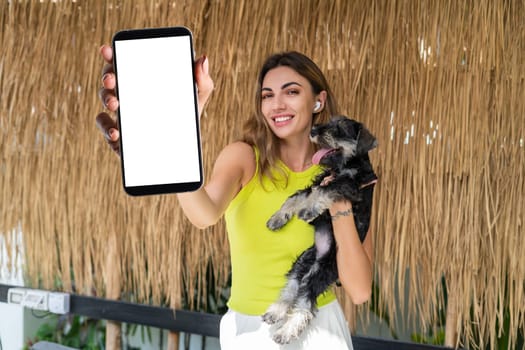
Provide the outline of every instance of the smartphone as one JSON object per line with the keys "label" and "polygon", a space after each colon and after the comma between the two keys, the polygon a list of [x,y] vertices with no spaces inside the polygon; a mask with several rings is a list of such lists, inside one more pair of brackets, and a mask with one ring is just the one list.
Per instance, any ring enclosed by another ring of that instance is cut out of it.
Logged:
{"label": "smartphone", "polygon": [[120,132],[120,145],[123,185],[126,193],[134,196],[192,191],[202,187],[203,177],[197,97],[197,90],[195,81],[193,40],[191,31],[184,27],[169,27],[125,30],[117,32],[112,38],[116,93],[119,103],[117,115]]}

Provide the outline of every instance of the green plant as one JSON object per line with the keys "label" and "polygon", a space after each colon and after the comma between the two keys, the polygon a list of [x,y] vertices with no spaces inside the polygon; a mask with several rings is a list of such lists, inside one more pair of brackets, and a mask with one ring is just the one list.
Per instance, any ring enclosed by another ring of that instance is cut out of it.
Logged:
{"label": "green plant", "polygon": [[440,327],[436,330],[431,329],[425,334],[413,333],[411,336],[411,340],[414,342],[418,343],[434,345],[443,345],[445,340],[445,332],[443,328],[444,327]]}
{"label": "green plant", "polygon": [[49,322],[44,323],[38,328],[34,338],[28,341],[23,350],[29,349],[35,343],[39,341],[48,341],[79,349],[88,350],[103,350],[105,347],[105,322],[101,320],[97,320],[77,315],[65,315],[61,316],[50,314],[46,318],[49,318]]}

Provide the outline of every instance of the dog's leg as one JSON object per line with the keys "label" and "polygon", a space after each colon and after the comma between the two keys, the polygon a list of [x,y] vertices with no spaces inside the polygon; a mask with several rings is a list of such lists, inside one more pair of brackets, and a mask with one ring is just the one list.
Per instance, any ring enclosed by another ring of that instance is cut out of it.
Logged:
{"label": "dog's leg", "polygon": [[281,295],[279,300],[271,305],[270,306],[262,317],[263,321],[269,324],[274,324],[285,320],[289,311],[292,307],[294,303],[298,291],[299,285],[299,280],[294,277],[290,277],[285,287],[281,292]]}
{"label": "dog's leg", "polygon": [[326,210],[330,208],[334,201],[334,197],[333,192],[327,187],[316,186],[312,188],[312,192],[301,204],[301,209],[298,210],[297,215],[300,219],[305,221],[310,222],[319,216]]}
{"label": "dog's leg", "polygon": [[314,316],[315,308],[315,297],[311,298],[308,292],[304,286],[305,280],[309,280],[316,270],[319,269],[319,265],[317,261],[310,265],[310,270],[302,279],[297,291],[297,296],[293,308],[288,316],[285,323],[274,333],[273,338],[276,343],[281,344],[286,344],[297,338],[308,325],[311,320]]}
{"label": "dog's leg", "polygon": [[304,251],[294,263],[287,275],[287,283],[281,292],[280,299],[269,307],[266,313],[262,317],[264,322],[271,324],[283,321],[296,302],[297,295],[301,281],[309,266],[311,266],[315,260],[316,255],[316,251],[314,246]]}
{"label": "dog's leg", "polygon": [[336,247],[331,228],[328,222],[330,219],[323,216],[316,223],[316,240],[315,247],[316,258],[302,278],[297,293],[297,297],[294,306],[287,320],[273,336],[274,341],[280,344],[285,344],[299,337],[315,315],[316,309],[316,301],[318,296],[329,288],[337,279],[337,267],[335,261]]}
{"label": "dog's leg", "polygon": [[311,320],[314,316],[315,308],[315,296],[313,299],[305,286],[319,268],[319,264],[316,260],[310,267],[309,272],[303,276],[297,292],[298,294],[290,314],[284,324],[274,333],[273,338],[274,341],[279,344],[286,344],[299,337],[302,332],[308,325]]}
{"label": "dog's leg", "polygon": [[277,212],[273,214],[271,218],[267,222],[267,226],[270,230],[275,231],[281,228],[296,214],[308,197],[310,193],[310,189],[306,189],[297,192],[293,195],[288,198]]}
{"label": "dog's leg", "polygon": [[273,340],[279,344],[288,344],[293,340],[298,338],[302,332],[308,325],[314,316],[311,302],[306,298],[300,297],[296,302],[295,306],[287,320],[273,335]]}

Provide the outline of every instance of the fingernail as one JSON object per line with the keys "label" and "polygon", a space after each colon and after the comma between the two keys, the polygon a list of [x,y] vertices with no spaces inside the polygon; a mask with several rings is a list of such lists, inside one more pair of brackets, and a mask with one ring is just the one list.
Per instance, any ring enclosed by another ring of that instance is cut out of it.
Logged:
{"label": "fingernail", "polygon": [[108,135],[111,141],[115,140],[116,139],[118,135],[117,132],[119,132],[115,129],[113,128],[108,130]]}
{"label": "fingernail", "polygon": [[114,98],[110,96],[105,100],[105,104],[106,108],[107,108],[111,110],[115,110],[116,108],[116,102]]}

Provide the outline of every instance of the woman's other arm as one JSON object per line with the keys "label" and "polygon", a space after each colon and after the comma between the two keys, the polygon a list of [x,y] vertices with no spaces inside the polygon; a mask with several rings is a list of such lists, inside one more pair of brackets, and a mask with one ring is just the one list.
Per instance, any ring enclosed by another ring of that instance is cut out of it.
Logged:
{"label": "woman's other arm", "polygon": [[337,262],[339,275],[339,279],[345,291],[351,298],[354,304],[360,304],[366,302],[371,296],[373,276],[373,264],[374,260],[373,249],[373,234],[369,230],[365,239],[361,244],[354,220],[351,203],[344,201],[334,203],[330,209],[335,238],[337,243]]}

